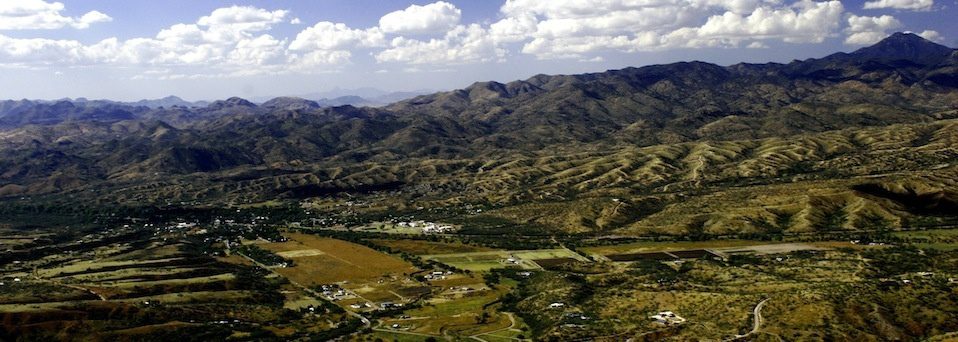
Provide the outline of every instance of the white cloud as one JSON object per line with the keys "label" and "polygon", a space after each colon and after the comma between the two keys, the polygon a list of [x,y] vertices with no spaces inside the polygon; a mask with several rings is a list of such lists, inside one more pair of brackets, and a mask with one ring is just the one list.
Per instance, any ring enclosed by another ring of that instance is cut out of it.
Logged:
{"label": "white cloud", "polygon": [[[18,63],[72,65],[112,64],[117,65],[168,66],[202,66],[234,72],[241,69],[250,70],[271,70],[285,62],[286,41],[261,32],[271,29],[272,25],[283,21],[287,11],[269,11],[257,8],[233,6],[214,10],[210,15],[199,18],[195,24],[176,24],[158,32],[154,38],[137,38],[121,41],[116,38],[109,38],[91,45],[85,45],[75,40],[29,39],[12,38],[0,35],[0,63]],[[90,20],[97,20],[95,14]]]}
{"label": "white cloud", "polygon": [[490,33],[498,42],[516,42],[525,40],[537,31],[538,21],[534,15],[526,14],[521,14],[514,17],[508,17],[490,25]]}
{"label": "white cloud", "polygon": [[697,38],[706,40],[719,39],[779,39],[791,43],[817,43],[821,42],[838,28],[841,16],[844,10],[840,1],[815,2],[810,0],[798,1],[791,6],[778,8],[770,7],[759,7],[747,15],[740,14],[730,11],[723,14],[710,17],[706,23],[697,29]]}
{"label": "white cloud", "polygon": [[902,26],[901,22],[892,16],[888,15],[884,15],[877,17],[850,15],[847,20],[848,26],[845,30],[848,35],[845,40],[845,44],[854,45],[868,45],[873,44],[888,36],[888,31]]}
{"label": "white cloud", "polygon": [[104,22],[108,22],[113,21],[111,17],[101,12],[95,10],[86,13],[77,20],[69,24],[72,26],[79,29],[86,29],[92,24]]}
{"label": "white cloud", "polygon": [[201,17],[196,23],[203,26],[222,27],[229,27],[234,30],[253,31],[262,31],[271,28],[271,24],[280,23],[289,12],[285,10],[270,11],[250,6],[235,6],[215,9],[210,15]]}
{"label": "white cloud", "polygon": [[934,0],[876,0],[864,2],[863,9],[883,9],[887,8],[918,11],[926,11],[931,9],[934,4]]}
{"label": "white cloud", "polygon": [[307,28],[300,32],[292,42],[288,48],[293,51],[348,49],[355,46],[370,47],[382,46],[386,44],[385,36],[381,30],[377,28],[372,28],[364,30],[356,29],[352,29],[342,23],[320,22],[312,26]]}
{"label": "white cloud", "polygon": [[260,32],[271,30],[273,25],[284,21],[287,11],[283,10],[270,11],[246,6],[232,6],[214,10],[210,15],[199,18],[195,24],[177,24],[160,31],[154,39],[144,38],[132,39],[125,42],[118,47],[122,61],[135,64],[160,65],[196,65],[224,67],[262,66],[279,62],[284,55],[286,42]]}
{"label": "white cloud", "polygon": [[231,64],[240,65],[269,65],[282,63],[285,56],[284,51],[286,42],[278,40],[269,35],[262,35],[255,38],[240,40],[229,54],[227,59]]}
{"label": "white cloud", "polygon": [[506,51],[497,45],[496,41],[478,23],[467,26],[460,25],[445,34],[444,38],[425,41],[400,37],[395,38],[389,43],[391,47],[374,55],[378,62],[395,62],[411,64],[464,64],[481,62],[498,61],[505,57]]}
{"label": "white cloud", "polygon": [[[887,31],[902,26],[893,16],[868,17],[846,14],[840,0],[506,0],[500,9],[500,19],[491,23],[461,24],[461,9],[443,0],[422,6],[416,5],[381,16],[378,27],[354,28],[342,23],[322,21],[306,27],[290,38],[270,34],[275,25],[303,23],[285,10],[270,10],[247,6],[234,6],[219,8],[193,22],[176,24],[161,30],[154,36],[122,40],[112,37],[91,45],[72,40],[24,39],[0,35],[0,64],[13,65],[110,65],[137,66],[170,71],[161,75],[145,74],[141,77],[189,78],[185,70],[204,70],[209,73],[197,77],[213,77],[213,72],[228,76],[290,72],[321,72],[338,70],[355,56],[371,55],[376,62],[406,64],[423,70],[448,65],[503,61],[513,47],[541,59],[567,58],[578,61],[601,61],[603,51],[630,52],[679,48],[733,47],[768,48],[769,42],[818,43],[844,32],[846,44],[868,44],[887,35]],[[61,16],[62,5],[38,0],[25,0],[15,5],[0,3],[0,16],[24,16],[45,11],[66,19],[60,26],[84,27],[110,19],[96,10],[76,19]],[[941,39],[937,32],[926,30],[928,38]]]}
{"label": "white cloud", "polygon": [[747,43],[757,47],[764,40],[779,40],[790,43],[817,43],[838,33],[844,8],[839,0],[824,1],[800,0],[787,5],[780,0],[606,0],[588,1],[566,0],[545,1],[523,0],[507,0],[500,10],[505,17],[490,26],[490,32],[498,42],[525,42],[521,52],[534,55],[541,59],[560,58],[580,58],[587,53],[605,50],[629,52],[670,48],[737,47]]}
{"label": "white cloud", "polygon": [[0,2],[0,30],[60,29],[68,26],[79,29],[86,29],[92,24],[112,21],[111,17],[99,11],[91,11],[79,17],[69,17],[60,13],[66,8],[61,2],[48,2],[41,0],[6,0]]}
{"label": "white cloud", "polygon": [[406,34],[415,34],[442,33],[454,28],[458,25],[461,17],[461,10],[452,4],[442,1],[440,1],[423,6],[412,5],[405,9],[389,13],[381,17],[379,21],[379,26],[385,33]]}
{"label": "white cloud", "polygon": [[384,33],[377,27],[366,29],[353,29],[342,23],[320,22],[305,29],[298,34],[288,47],[291,69],[299,71],[315,71],[319,68],[327,68],[349,63],[352,54],[351,50],[358,48],[381,47],[387,45]]}
{"label": "white cloud", "polygon": [[936,42],[942,42],[944,41],[944,37],[938,32],[934,30],[925,30],[920,33],[918,33],[918,35],[928,40]]}

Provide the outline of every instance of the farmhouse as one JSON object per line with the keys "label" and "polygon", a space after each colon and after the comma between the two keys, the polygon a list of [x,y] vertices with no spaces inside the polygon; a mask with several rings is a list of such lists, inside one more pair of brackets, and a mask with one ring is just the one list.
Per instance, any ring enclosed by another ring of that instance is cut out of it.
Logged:
{"label": "farmhouse", "polygon": [[675,325],[684,323],[687,320],[683,318],[670,311],[663,311],[649,317],[657,323],[667,325]]}
{"label": "farmhouse", "polygon": [[403,306],[404,305],[400,303],[396,303],[387,301],[388,302],[382,302],[380,305],[381,309],[385,310],[388,309],[395,308],[399,308]]}
{"label": "farmhouse", "polygon": [[425,224],[422,229],[423,233],[429,234],[432,233],[444,233],[452,230],[454,228],[450,225],[440,224],[430,222]]}
{"label": "farmhouse", "polygon": [[359,303],[351,304],[350,307],[354,309],[359,309],[368,308],[372,306],[367,302],[363,302],[365,303]]}

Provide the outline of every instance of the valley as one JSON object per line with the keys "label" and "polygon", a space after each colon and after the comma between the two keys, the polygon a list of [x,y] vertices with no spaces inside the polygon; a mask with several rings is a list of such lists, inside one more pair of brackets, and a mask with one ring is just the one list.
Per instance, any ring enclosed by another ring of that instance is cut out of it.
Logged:
{"label": "valley", "polygon": [[[714,339],[766,338],[799,339],[903,339],[944,334],[955,329],[951,302],[958,282],[958,229],[838,232],[828,236],[787,236],[779,240],[648,240],[642,241],[582,240],[574,236],[555,236],[549,248],[530,250],[500,250],[484,247],[472,237],[454,235],[388,234],[298,225],[265,223],[262,216],[239,210],[210,216],[192,212],[193,219],[158,223],[126,224],[102,234],[85,234],[79,246],[62,238],[71,231],[38,234],[14,228],[19,240],[4,245],[23,256],[5,263],[0,286],[5,337],[56,338],[62,334],[113,339],[172,338],[178,334],[202,333],[210,338],[303,339],[391,340],[464,339],[493,341],[638,338],[648,340],[708,337]],[[665,310],[681,316],[682,322],[659,323],[648,316]],[[753,309],[762,302],[762,326],[753,327]],[[50,247],[61,252],[42,252]]]}
{"label": "valley", "polygon": [[0,111],[0,341],[159,341],[180,340],[293,341],[601,341],[720,340],[725,341],[948,340],[958,329],[958,91],[955,84],[958,52],[910,33],[898,33],[857,51],[787,63],[720,65],[686,62],[574,75],[540,75],[510,83],[478,82],[464,89],[428,94],[377,107],[331,106],[287,96],[257,103],[237,98],[193,104],[174,97],[139,104],[108,101],[3,101]]}

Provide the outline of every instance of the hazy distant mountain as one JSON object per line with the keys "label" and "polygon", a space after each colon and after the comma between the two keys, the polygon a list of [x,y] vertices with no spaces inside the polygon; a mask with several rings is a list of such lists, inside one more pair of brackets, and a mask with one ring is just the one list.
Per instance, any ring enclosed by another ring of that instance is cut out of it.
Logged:
{"label": "hazy distant mountain", "polygon": [[[326,91],[303,94],[304,98],[326,99],[337,98],[347,96],[354,96],[371,99],[388,95],[394,93],[387,91],[370,87],[355,88],[349,89],[336,87],[327,91]],[[416,93],[428,93],[432,92],[427,90],[420,92],[413,92]]]}
{"label": "hazy distant mountain", "polygon": [[167,108],[175,106],[190,107],[205,107],[210,103],[206,101],[200,101],[192,102],[186,101],[176,96],[168,96],[160,99],[148,100],[141,100],[134,102],[125,103],[134,106],[143,106],[153,108],[165,107]]}
{"label": "hazy distant mountain", "polygon": [[[432,93],[434,91],[426,90],[396,92],[390,92],[370,87],[350,89],[337,88],[332,90],[323,92],[308,93],[294,96],[294,97],[314,100],[322,107],[350,105],[357,107],[379,107],[420,95]],[[273,98],[261,97],[256,97],[251,99],[253,102],[264,103]]]}

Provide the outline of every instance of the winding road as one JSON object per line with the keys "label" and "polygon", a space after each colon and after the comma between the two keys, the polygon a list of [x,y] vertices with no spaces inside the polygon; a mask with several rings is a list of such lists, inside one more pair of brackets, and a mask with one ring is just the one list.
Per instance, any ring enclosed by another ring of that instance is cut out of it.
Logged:
{"label": "winding road", "polygon": [[723,340],[724,341],[734,341],[742,339],[751,335],[759,333],[763,322],[763,318],[761,314],[761,311],[764,306],[771,298],[766,298],[758,303],[753,310],[753,326],[752,330],[745,334],[737,335],[735,337]]}
{"label": "winding road", "polygon": [[761,310],[766,303],[770,298],[766,298],[757,304],[753,311],[754,318],[753,321],[754,321],[753,328],[747,335],[757,333],[761,328],[762,322],[763,324],[763,319],[761,314]]}

